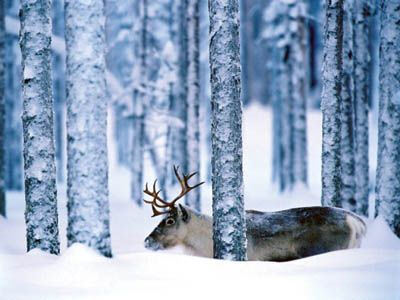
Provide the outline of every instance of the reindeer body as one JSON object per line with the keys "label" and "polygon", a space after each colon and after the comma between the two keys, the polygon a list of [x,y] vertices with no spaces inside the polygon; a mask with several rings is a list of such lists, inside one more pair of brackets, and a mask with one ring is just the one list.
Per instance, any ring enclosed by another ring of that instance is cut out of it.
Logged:
{"label": "reindeer body", "polygon": [[[330,207],[303,207],[274,212],[246,211],[247,247],[248,260],[273,261],[287,261],[336,250],[354,248],[359,247],[366,228],[365,224],[361,218],[350,212],[342,209]],[[176,245],[182,245],[192,254],[205,257],[213,257],[212,224],[212,218],[194,211],[187,207],[180,205],[166,216],[145,241],[146,248],[156,250],[169,248]],[[174,220],[172,225],[166,224]]]}

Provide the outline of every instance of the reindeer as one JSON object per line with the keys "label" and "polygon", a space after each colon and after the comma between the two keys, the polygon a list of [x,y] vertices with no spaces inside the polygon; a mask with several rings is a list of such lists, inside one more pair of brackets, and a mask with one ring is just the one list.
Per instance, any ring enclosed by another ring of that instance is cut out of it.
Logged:
{"label": "reindeer", "polygon": [[[303,207],[273,212],[264,212],[252,210],[246,210],[247,255],[249,260],[270,261],[287,261],[302,258],[335,250],[356,248],[360,246],[362,237],[366,234],[366,226],[362,218],[347,210],[331,207]],[[176,202],[192,190],[200,186],[203,182],[189,187],[188,180],[197,173],[179,176],[178,168],[174,166],[174,171],[181,187],[181,193],[169,203],[159,196],[161,190],[157,191],[156,185],[157,179],[152,186],[154,190],[150,191],[146,182],[144,193],[152,197],[151,201],[143,200],[147,203],[152,205],[153,216],[166,215],[159,224],[145,240],[145,248],[153,250],[167,249],[177,245],[183,245],[185,249],[195,255],[213,258],[213,242],[212,233],[213,219],[209,216],[200,213],[186,206],[180,204],[176,205]]]}

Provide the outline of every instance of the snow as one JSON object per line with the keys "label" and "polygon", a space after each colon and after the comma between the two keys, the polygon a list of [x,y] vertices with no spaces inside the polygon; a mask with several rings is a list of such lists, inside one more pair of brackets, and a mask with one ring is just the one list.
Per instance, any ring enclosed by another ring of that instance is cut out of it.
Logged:
{"label": "snow", "polygon": [[[250,299],[254,298],[323,300],[336,299],[370,299],[395,300],[400,299],[400,241],[390,230],[383,219],[368,220],[368,232],[361,249],[342,250],[285,263],[263,262],[233,262],[195,257],[184,254],[181,248],[159,252],[147,251],[143,245],[143,240],[159,222],[159,218],[151,218],[151,207],[138,208],[129,199],[129,171],[116,166],[114,146],[110,142],[110,199],[112,251],[115,256],[111,259],[105,258],[91,249],[77,243],[66,249],[66,211],[65,186],[59,186],[59,219],[61,255],[57,256],[48,254],[35,249],[26,254],[23,193],[8,192],[8,219],[0,218],[0,299],[101,299],[172,299],[228,299]],[[278,194],[278,187],[271,185],[271,112],[254,105],[243,112],[243,143],[245,200],[247,209],[278,210],[296,206],[318,205],[320,200],[321,114],[313,111],[308,113],[308,139],[310,180],[309,189],[302,186],[296,187],[293,193]],[[211,213],[211,185],[202,185],[204,212]],[[145,179],[150,182],[157,176],[150,170],[145,173]],[[207,164],[206,151],[202,151],[203,163]],[[145,170],[151,169],[150,161],[146,159]]]}

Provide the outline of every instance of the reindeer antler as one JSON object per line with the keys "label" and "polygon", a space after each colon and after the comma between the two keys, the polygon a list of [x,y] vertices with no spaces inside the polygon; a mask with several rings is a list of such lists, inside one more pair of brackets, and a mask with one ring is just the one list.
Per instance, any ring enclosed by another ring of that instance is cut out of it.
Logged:
{"label": "reindeer antler", "polygon": [[[152,217],[168,213],[175,207],[175,203],[189,192],[203,184],[205,182],[201,182],[193,186],[189,186],[188,180],[198,173],[196,172],[188,175],[182,174],[182,179],[178,172],[179,167],[174,166],[174,172],[181,186],[181,191],[179,195],[170,202],[164,200],[158,195],[162,190],[157,191],[156,186],[157,181],[156,179],[153,185],[153,191],[148,190],[148,185],[146,182],[144,193],[154,198],[150,201],[144,200],[144,202],[152,205],[153,216]],[[157,208],[169,208],[169,210],[163,211],[158,211]]]}

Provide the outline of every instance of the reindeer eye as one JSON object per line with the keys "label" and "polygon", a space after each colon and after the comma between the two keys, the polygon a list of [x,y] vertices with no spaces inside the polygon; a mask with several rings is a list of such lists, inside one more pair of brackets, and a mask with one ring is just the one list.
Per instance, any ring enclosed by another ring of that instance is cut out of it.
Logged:
{"label": "reindeer eye", "polygon": [[174,224],[175,224],[175,220],[173,218],[170,218],[166,219],[166,225],[170,226]]}

